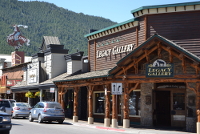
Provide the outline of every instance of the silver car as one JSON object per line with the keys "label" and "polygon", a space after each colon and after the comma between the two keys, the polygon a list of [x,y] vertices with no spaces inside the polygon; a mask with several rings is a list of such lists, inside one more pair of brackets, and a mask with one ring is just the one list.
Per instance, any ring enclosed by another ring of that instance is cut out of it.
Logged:
{"label": "silver car", "polygon": [[31,107],[28,103],[22,102],[14,102],[12,105],[13,109],[12,118],[22,117],[25,118],[29,116],[30,111]]}
{"label": "silver car", "polygon": [[0,107],[1,111],[5,112],[11,116],[12,112],[12,107],[10,101],[6,99],[0,99]]}
{"label": "silver car", "polygon": [[35,119],[38,120],[38,123],[42,123],[44,121],[48,121],[50,124],[52,121],[56,121],[61,124],[62,124],[65,118],[64,111],[61,106],[60,103],[56,102],[38,102],[30,111],[29,117],[29,121],[31,122]]}

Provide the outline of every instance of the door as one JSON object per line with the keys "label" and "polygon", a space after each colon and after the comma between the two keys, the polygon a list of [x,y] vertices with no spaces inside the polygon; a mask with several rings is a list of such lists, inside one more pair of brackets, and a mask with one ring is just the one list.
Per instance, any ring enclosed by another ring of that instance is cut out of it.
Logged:
{"label": "door", "polygon": [[185,97],[186,95],[185,90],[173,90],[171,93],[172,99],[171,97],[172,101],[171,108],[172,109],[171,114],[171,125],[175,127],[185,127],[185,120],[186,110],[185,99],[186,101]]}
{"label": "door", "polygon": [[154,125],[157,126],[170,126],[171,124],[170,108],[171,104],[170,106],[170,91],[156,91],[155,94],[155,109],[154,113],[155,119]]}

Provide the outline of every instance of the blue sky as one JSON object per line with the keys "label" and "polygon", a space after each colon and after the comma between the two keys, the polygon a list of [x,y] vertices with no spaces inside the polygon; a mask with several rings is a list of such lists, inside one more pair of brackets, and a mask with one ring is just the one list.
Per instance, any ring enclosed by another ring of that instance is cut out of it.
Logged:
{"label": "blue sky", "polygon": [[170,4],[188,2],[194,2],[195,0],[194,1],[188,0],[137,0],[139,1],[133,0],[17,0],[20,1],[41,1],[55,4],[56,5],[59,7],[62,7],[69,10],[73,11],[77,13],[81,13],[89,15],[101,17],[112,20],[113,21],[119,23],[130,19],[133,18],[133,17],[130,11],[143,6],[156,5]]}

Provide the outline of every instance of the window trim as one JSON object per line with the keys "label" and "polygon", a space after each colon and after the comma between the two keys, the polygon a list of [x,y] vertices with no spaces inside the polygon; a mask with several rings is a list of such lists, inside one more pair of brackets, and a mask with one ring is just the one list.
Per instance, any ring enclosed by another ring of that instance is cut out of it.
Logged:
{"label": "window trim", "polygon": [[[96,113],[95,110],[96,106],[95,108],[96,105],[95,104],[95,97],[96,99],[95,94],[98,93],[104,93],[104,98],[105,96],[105,92],[103,91],[94,91],[93,94],[93,114],[96,115],[105,115],[105,110],[104,113]],[[105,107],[105,104],[104,105]]]}

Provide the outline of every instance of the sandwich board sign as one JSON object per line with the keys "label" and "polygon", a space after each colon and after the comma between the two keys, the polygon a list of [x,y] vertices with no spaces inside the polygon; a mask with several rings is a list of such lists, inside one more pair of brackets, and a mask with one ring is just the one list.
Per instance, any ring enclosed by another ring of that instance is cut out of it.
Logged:
{"label": "sandwich board sign", "polygon": [[111,86],[112,86],[111,89],[113,95],[122,95],[122,83],[112,83]]}

